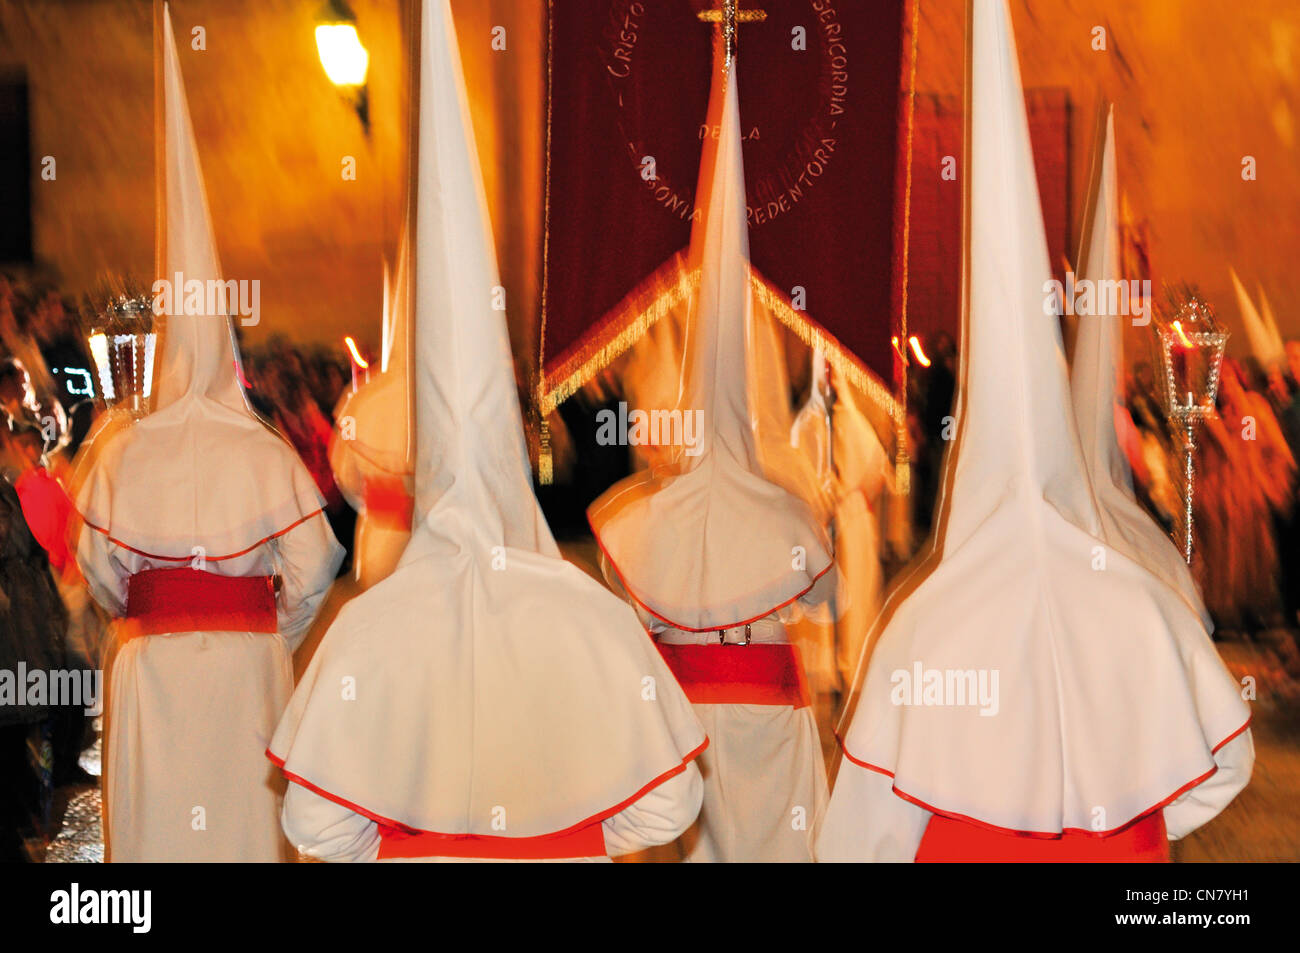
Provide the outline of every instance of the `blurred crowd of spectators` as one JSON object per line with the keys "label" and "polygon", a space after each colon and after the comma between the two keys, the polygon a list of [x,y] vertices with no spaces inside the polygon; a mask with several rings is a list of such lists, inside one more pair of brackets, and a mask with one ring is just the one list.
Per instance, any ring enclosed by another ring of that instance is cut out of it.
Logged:
{"label": "blurred crowd of spectators", "polygon": [[[1194,480],[1194,555],[1192,567],[1221,638],[1279,627],[1296,628],[1300,609],[1300,485],[1297,481],[1297,462],[1300,458],[1300,340],[1286,344],[1286,364],[1264,368],[1254,358],[1224,359],[1215,415],[1197,426]],[[1124,382],[1124,404],[1116,410],[1116,433],[1131,467],[1136,497],[1170,534],[1179,534],[1183,519],[1183,434],[1167,417],[1160,379],[1164,369],[1150,360],[1134,360]],[[922,532],[928,529],[938,491],[944,450],[957,431],[951,418],[957,383],[957,349],[951,337],[941,332],[925,341],[930,367],[913,366],[910,373],[909,426],[915,471],[915,522]]]}

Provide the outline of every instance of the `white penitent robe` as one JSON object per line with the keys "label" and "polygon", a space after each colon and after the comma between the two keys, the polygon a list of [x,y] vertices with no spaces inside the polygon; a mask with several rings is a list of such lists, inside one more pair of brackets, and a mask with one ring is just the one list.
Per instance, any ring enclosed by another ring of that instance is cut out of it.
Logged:
{"label": "white penitent robe", "polygon": [[[703,777],[703,798],[698,821],[681,837],[680,848],[686,862],[809,862],[813,859],[811,829],[828,801],[827,777],[814,713],[809,704],[692,704],[711,741],[698,760]],[[788,642],[784,625],[773,615],[751,625],[752,644]],[[661,630],[655,634],[663,644],[707,645],[717,643],[717,633],[689,633],[678,630]],[[749,647],[738,645],[728,651],[743,652]]]}
{"label": "white penitent robe", "polygon": [[870,629],[882,603],[884,576],[880,555],[879,505],[889,479],[890,460],[884,446],[842,382],[838,381],[840,397],[832,407],[833,454],[828,454],[826,409],[818,372],[811,397],[796,417],[791,433],[791,443],[804,453],[833,501],[835,559],[839,576],[834,621],[824,612],[805,616],[791,625],[791,637],[800,647],[813,693],[849,692]]}
{"label": "white penitent robe", "polygon": [[[104,818],[107,859],[113,862],[226,861],[278,862],[292,858],[277,822],[283,785],[264,753],[293,688],[292,652],[304,636],[335,575],[342,552],[320,512],[235,558],[205,562],[204,572],[230,577],[273,576],[279,579],[276,607],[279,632],[195,631],[130,637],[130,625],[115,623],[106,661],[107,685]],[[82,532],[76,556],[95,597],[114,617],[125,613],[131,576],[149,570],[189,567],[191,562],[155,558],[127,547],[107,534],[87,526]],[[215,556],[224,550],[204,547]]]}
{"label": "white penitent robe", "polygon": [[[292,447],[250,411],[241,388],[230,320],[224,313],[194,314],[176,304],[161,306],[166,313],[153,413],[132,423],[120,418],[88,441],[78,467],[76,505],[83,520],[76,555],[92,595],[116,621],[109,650],[104,764],[106,853],[111,861],[281,861],[289,855],[277,824],[279,791],[263,755],[293,687],[291,657],[331,584],[343,554],[323,515],[320,493]],[[170,16],[164,6],[165,174],[166,274],[216,282],[221,274]]]}
{"label": "white penitent robe", "polygon": [[[606,855],[567,859],[571,862],[606,862],[612,857],[630,854],[674,840],[684,832],[699,812],[704,787],[699,768],[692,762],[681,772],[650,790],[626,808],[601,822]],[[291,784],[286,795],[283,816],[284,829],[302,853],[311,858],[328,862],[369,862],[377,860],[381,844],[380,828],[377,822],[298,784]],[[487,862],[482,858],[424,856],[416,858],[392,858],[385,861],[454,862]]]}
{"label": "white penitent robe", "polygon": [[684,830],[698,811],[702,787],[694,760],[708,742],[685,697],[632,612],[589,576],[562,558],[534,496],[504,316],[482,291],[500,284],[449,0],[423,0],[421,18],[414,280],[415,510],[419,518],[395,572],[341,608],[291,699],[267,751],[292,784],[283,812],[283,828],[302,852],[324,860],[593,859],[667,842]]}
{"label": "white penitent robe", "polygon": [[[704,702],[709,689],[684,683],[688,698],[708,737],[710,745],[696,758],[703,776],[703,799],[698,819],[676,844],[680,859],[689,862],[809,862],[813,860],[812,829],[825,810],[829,798],[827,776],[815,715],[807,695],[793,703],[776,703],[775,697],[742,704]],[[691,632],[671,627],[634,604],[643,622],[661,646],[719,646],[719,631]],[[801,615],[801,610],[790,606],[749,625],[750,646],[790,644],[787,623]],[[724,631],[728,652],[743,653],[747,651],[744,626]],[[606,561],[607,574],[616,590],[620,586]]]}
{"label": "white penitent robe", "polygon": [[1057,321],[1043,317],[1041,292],[1051,275],[1008,0],[974,0],[971,17],[968,230],[964,252],[967,281],[958,443],[950,455],[934,548],[892,597],[840,731],[844,756],[817,840],[818,860],[1167,861],[1168,843],[1216,816],[1247,783],[1253,761],[1249,708],[1188,599],[1140,562],[1114,548],[1100,567],[1096,555],[1109,547],[1094,483],[1080,446]]}
{"label": "white penitent robe", "polygon": [[699,415],[702,437],[694,448],[611,487],[587,510],[593,531],[605,557],[606,578],[633,602],[710,737],[701,759],[705,790],[700,820],[681,842],[689,861],[811,861],[810,831],[827,795],[823,760],[798,652],[790,643],[784,624],[797,613],[827,603],[827,587],[834,587],[833,556],[822,516],[809,502],[823,495],[803,479],[806,463],[790,448],[787,394],[766,312],[756,304],[750,267],[736,69],[726,64],[720,33],[715,39],[715,73],[707,122],[721,133],[705,145],[697,194],[705,214],[697,220],[687,258],[700,272],[699,289],[688,310],[678,409]]}

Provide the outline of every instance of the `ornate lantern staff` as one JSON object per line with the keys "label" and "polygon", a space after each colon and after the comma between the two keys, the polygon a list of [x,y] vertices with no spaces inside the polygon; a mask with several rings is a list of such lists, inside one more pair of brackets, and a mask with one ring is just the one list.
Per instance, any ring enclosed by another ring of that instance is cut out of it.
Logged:
{"label": "ornate lantern staff", "polygon": [[1172,426],[1182,435],[1184,450],[1184,495],[1183,552],[1187,564],[1191,562],[1193,539],[1194,460],[1196,422],[1214,413],[1228,333],[1218,325],[1212,309],[1191,290],[1183,290],[1171,315],[1162,320],[1158,331],[1165,374],[1166,411]]}
{"label": "ornate lantern staff", "polygon": [[146,295],[127,292],[111,296],[104,305],[104,310],[92,319],[87,342],[98,373],[101,397],[112,410],[126,410],[134,419],[148,414],[152,391],[155,349],[157,336],[151,299]]}

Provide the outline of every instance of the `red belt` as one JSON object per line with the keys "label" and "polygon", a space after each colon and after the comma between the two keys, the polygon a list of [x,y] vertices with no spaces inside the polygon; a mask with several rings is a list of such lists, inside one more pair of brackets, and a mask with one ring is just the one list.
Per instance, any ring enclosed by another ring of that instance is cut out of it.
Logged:
{"label": "red belt", "polygon": [[1037,837],[1001,831],[940,815],[933,815],[930,819],[915,857],[916,862],[968,863],[973,862],[1059,862],[1084,863],[1170,862],[1169,846],[1162,811],[1156,810],[1116,833],[1103,837],[1083,832],[1066,831],[1058,838]]}
{"label": "red belt", "polygon": [[809,695],[795,646],[788,643],[735,645],[678,645],[659,643],[658,649],[691,702],[698,704],[740,704],[803,707],[809,705]]}
{"label": "red belt", "polygon": [[392,526],[410,530],[412,522],[413,499],[406,489],[404,481],[398,478],[370,477],[365,480],[364,493],[364,506],[367,517]]}
{"label": "red belt", "polygon": [[520,838],[469,835],[450,835],[427,832],[412,833],[381,825],[379,829],[381,840],[378,859],[438,857],[533,860],[564,859],[606,856],[606,850],[601,823],[594,822],[569,833],[555,835]]}
{"label": "red belt", "polygon": [[273,633],[278,631],[273,581],[271,576],[229,577],[187,568],[142,571],[132,575],[128,581],[126,617],[128,621],[127,636],[196,631],[239,631]]}

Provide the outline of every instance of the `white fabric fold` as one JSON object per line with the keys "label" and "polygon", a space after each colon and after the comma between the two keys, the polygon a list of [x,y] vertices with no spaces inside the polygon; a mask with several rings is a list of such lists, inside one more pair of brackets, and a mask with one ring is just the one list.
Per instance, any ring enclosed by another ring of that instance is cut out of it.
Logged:
{"label": "white fabric fold", "polygon": [[[1108,544],[1144,566],[1183,597],[1211,632],[1214,626],[1185,561],[1169,537],[1135,500],[1130,467],[1117,438],[1115,419],[1119,397],[1118,376],[1121,363],[1123,314],[1096,313],[1079,317],[1071,380],[1072,398],[1084,462],[1090,476],[1100,516],[1100,535]],[[1077,270],[1080,280],[1090,282],[1099,311],[1104,311],[1107,296],[1096,291],[1103,283],[1121,280],[1118,196],[1113,110],[1108,108],[1094,159]]]}

